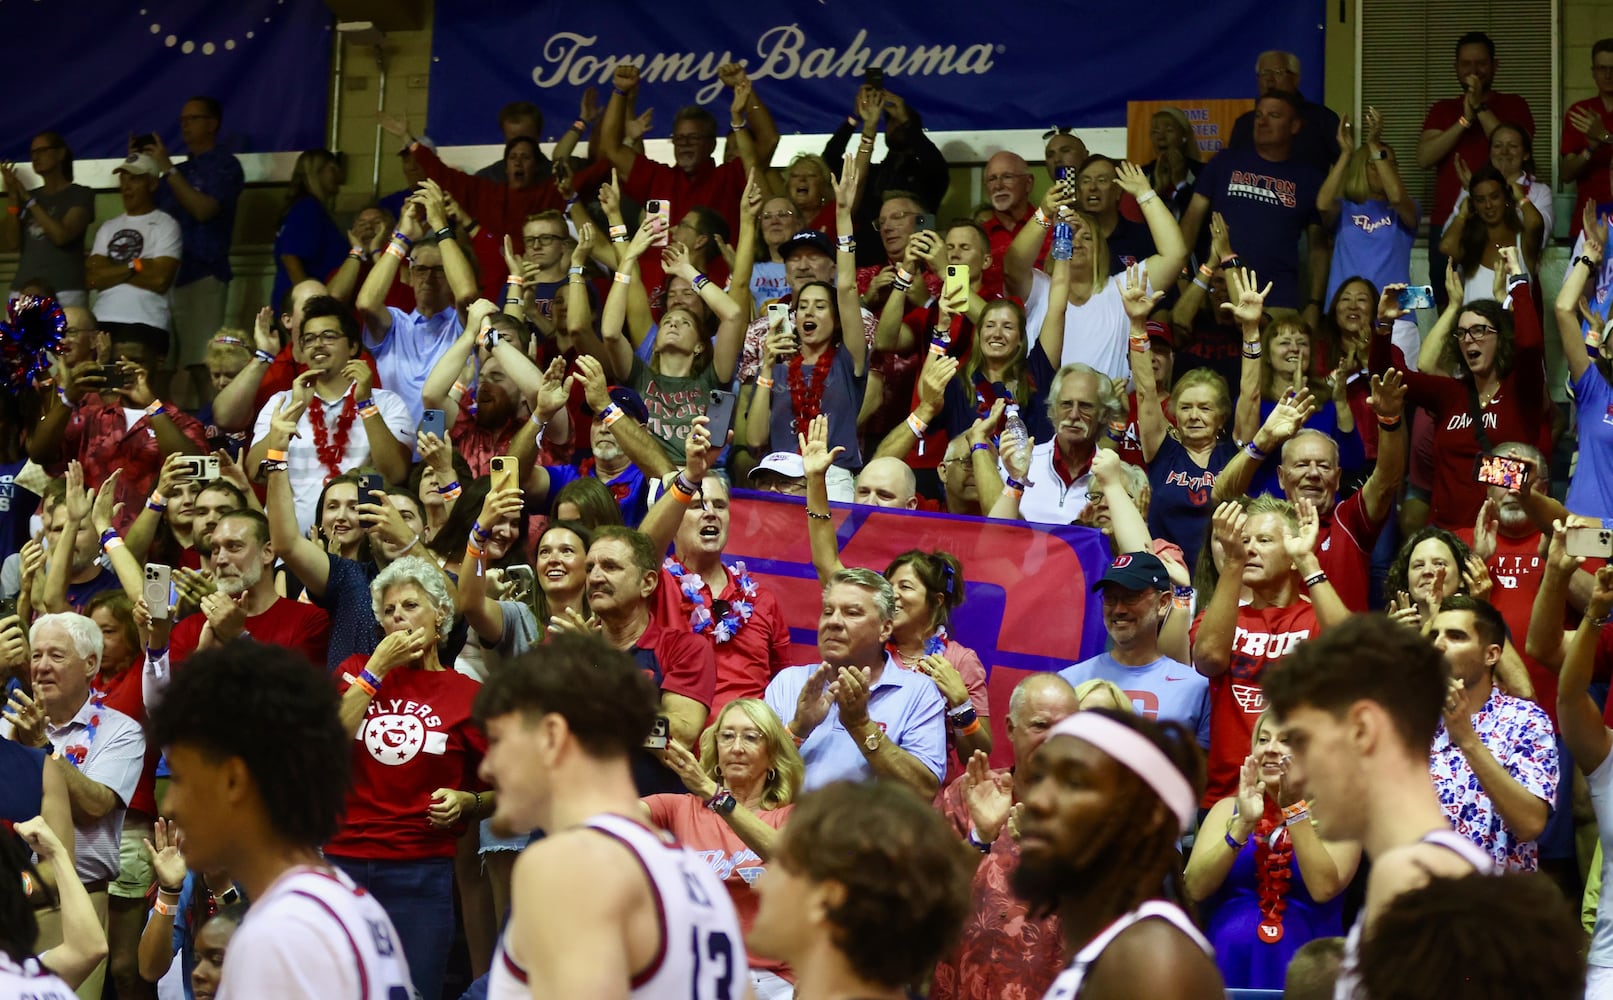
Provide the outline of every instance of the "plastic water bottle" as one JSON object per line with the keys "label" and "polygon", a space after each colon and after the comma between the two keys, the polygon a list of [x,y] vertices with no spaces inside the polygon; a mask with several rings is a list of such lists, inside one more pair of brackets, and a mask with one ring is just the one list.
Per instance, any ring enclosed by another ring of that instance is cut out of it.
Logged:
{"label": "plastic water bottle", "polygon": [[1053,231],[1053,239],[1051,251],[1052,260],[1071,260],[1073,253],[1073,228],[1069,223],[1061,220],[1055,224]]}
{"label": "plastic water bottle", "polygon": [[[1000,443],[1003,449],[1008,448],[1011,444],[1023,450],[1028,450],[1030,446],[1030,438],[1027,427],[1020,415],[1018,403],[1010,403],[1005,407],[1004,426],[1000,436]],[[1027,475],[1027,486],[1030,484]]]}

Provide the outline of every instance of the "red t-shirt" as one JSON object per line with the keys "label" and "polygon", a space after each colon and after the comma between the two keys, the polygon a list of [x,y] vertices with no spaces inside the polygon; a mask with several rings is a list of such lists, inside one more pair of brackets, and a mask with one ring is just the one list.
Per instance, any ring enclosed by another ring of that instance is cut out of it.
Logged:
{"label": "red t-shirt", "polygon": [[[740,228],[740,203],[748,178],[742,159],[736,158],[720,164],[709,158],[697,166],[693,174],[688,174],[678,167],[649,159],[641,151],[636,156],[629,173],[621,178],[622,194],[642,204],[652,199],[668,202],[669,218],[673,227],[694,207],[703,206],[718,212],[727,223],[731,240],[736,239]],[[641,278],[653,301],[664,280],[659,250],[653,249],[639,260]],[[720,256],[713,260],[713,272],[722,269],[722,274],[708,273],[708,277],[722,285],[726,280],[726,268]]]}
{"label": "red t-shirt", "polygon": [[[1472,525],[1488,489],[1473,478],[1474,461],[1481,451],[1470,414],[1475,403],[1469,381],[1440,375],[1402,370],[1409,403],[1426,409],[1434,416],[1434,476],[1429,522],[1451,531]],[[1499,390],[1481,415],[1490,446],[1510,441],[1530,443],[1549,455],[1551,426],[1542,329],[1527,282],[1514,293],[1514,358],[1510,372],[1501,377]],[[1369,362],[1371,373],[1382,374],[1391,364],[1390,337],[1376,334],[1371,340]]]}
{"label": "red t-shirt", "polygon": [[646,629],[630,652],[641,668],[653,678],[662,693],[671,693],[692,699],[709,708],[714,700],[716,667],[712,643],[687,631],[662,627],[655,619],[652,612],[652,617]]}
{"label": "red t-shirt", "polygon": [[1363,494],[1359,491],[1335,505],[1332,513],[1320,519],[1320,529],[1316,551],[1320,566],[1347,608],[1353,612],[1369,612],[1371,554],[1386,521],[1387,509],[1384,518],[1374,523],[1368,515]]}
{"label": "red t-shirt", "polygon": [[[1229,667],[1224,673],[1210,679],[1211,707],[1211,740],[1208,756],[1208,783],[1202,805],[1207,806],[1236,793],[1239,772],[1250,751],[1255,724],[1266,706],[1259,686],[1265,670],[1278,661],[1298,643],[1321,631],[1314,609],[1308,601],[1300,600],[1288,606],[1257,609],[1247,605],[1239,608]],[[1192,638],[1196,643],[1203,616],[1202,611],[1192,626]]]}
{"label": "red t-shirt", "polygon": [[[1012,227],[1006,225],[994,214],[981,225],[988,237],[991,263],[986,269],[982,281],[982,292],[987,286],[996,289],[999,295],[1004,286],[1003,269],[1008,249],[1023,228],[1031,221],[1035,208],[1027,204],[1024,216]],[[1040,267],[1051,246],[1052,231],[1050,226],[1044,235],[1042,250],[1035,265]]]}
{"label": "red t-shirt", "polygon": [[[716,600],[732,603],[749,600],[753,607],[751,616],[728,641],[716,643],[712,632],[694,633],[689,624],[694,605],[683,593],[679,579],[664,567],[651,611],[655,621],[667,632],[683,630],[707,643],[713,648],[715,679],[708,724],[715,721],[725,704],[739,698],[762,698],[768,683],[784,667],[791,665],[789,628],[778,600],[771,590],[758,582],[754,596],[747,598],[740,592],[733,570],[725,567],[725,582]],[[708,610],[713,608],[713,589],[709,581],[703,581],[702,592]]]}
{"label": "red t-shirt", "polygon": [[[505,183],[465,173],[444,164],[433,150],[417,142],[410,148],[413,157],[427,177],[437,182],[460,203],[461,207],[502,246],[502,237],[507,234],[519,241],[525,218],[545,210],[564,210],[565,201],[551,178],[519,191]],[[598,184],[610,174],[609,162],[601,158],[573,176],[573,191],[588,192],[597,189]],[[501,262],[497,270],[504,270]]]}
{"label": "red t-shirt", "polygon": [[[325,610],[314,605],[279,597],[264,613],[246,618],[245,630],[255,640],[261,643],[283,646],[301,653],[311,664],[324,669],[330,637],[330,620]],[[194,652],[202,629],[208,619],[198,611],[182,619],[174,625],[170,637],[170,662],[179,665]]]}
{"label": "red t-shirt", "polygon": [[[1475,171],[1489,161],[1489,138],[1480,124],[1474,121],[1453,149],[1438,162],[1435,196],[1431,220],[1436,231],[1442,228],[1454,208],[1455,202],[1462,187],[1454,165],[1454,158],[1459,156],[1469,169]],[[1491,91],[1483,101],[1501,122],[1519,126],[1533,138],[1535,134],[1535,124],[1527,101],[1521,96]],[[1444,131],[1457,124],[1465,112],[1463,98],[1455,97],[1433,102],[1423,123],[1422,131]]]}
{"label": "red t-shirt", "polygon": [[[1601,203],[1613,200],[1613,144],[1605,143],[1593,152],[1589,162],[1577,183],[1576,200],[1570,223],[1570,239],[1577,237],[1581,230],[1581,220],[1585,204],[1589,201]],[[1613,109],[1605,106],[1599,95],[1572,104],[1565,116],[1559,153],[1564,157],[1586,151],[1589,145],[1585,135],[1567,122],[1579,112],[1587,112],[1600,119],[1604,126],[1613,131]]]}
{"label": "red t-shirt", "polygon": [[[388,672],[367,709],[352,750],[352,782],[341,829],[324,849],[333,856],[403,861],[454,856],[456,838],[463,832],[464,820],[454,828],[440,829],[431,825],[427,817],[433,794],[439,787],[472,792],[486,787],[475,774],[487,747],[486,737],[472,719],[472,705],[479,687],[478,681],[452,670],[427,671],[404,667]],[[345,692],[349,685],[345,678],[362,670],[370,657],[355,653],[340,664],[335,675],[339,690]]]}
{"label": "red t-shirt", "polygon": [[[142,660],[137,658],[132,664],[105,682],[98,676],[91,686],[102,695],[104,706],[122,713],[141,725],[145,723],[146,713],[142,685]],[[157,765],[163,749],[148,740],[146,756],[137,786],[127,805],[130,810],[156,816],[158,811],[154,790]]]}

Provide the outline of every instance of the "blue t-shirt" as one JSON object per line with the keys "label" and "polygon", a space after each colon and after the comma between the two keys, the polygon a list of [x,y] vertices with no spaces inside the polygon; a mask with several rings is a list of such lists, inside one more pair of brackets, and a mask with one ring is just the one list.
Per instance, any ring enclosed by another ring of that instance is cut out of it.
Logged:
{"label": "blue t-shirt", "polygon": [[30,491],[16,484],[15,477],[26,463],[25,459],[7,463],[0,463],[0,561],[19,551],[30,538],[30,520],[39,503],[39,497]]}
{"label": "blue t-shirt", "polygon": [[[648,484],[642,471],[636,465],[629,465],[626,470],[606,483],[615,498],[625,525],[636,528],[647,513]],[[550,477],[549,502],[543,513],[552,514],[554,498],[565,485],[582,477],[584,473],[574,466],[545,466]],[[591,468],[587,475],[595,475]]]}
{"label": "blue t-shirt", "polygon": [[6,780],[0,783],[0,819],[12,823],[20,823],[39,815],[42,808],[43,782],[42,776],[46,757],[44,750],[30,748],[9,739],[0,740],[0,774],[6,775]]}
{"label": "blue t-shirt", "polygon": [[[1319,431],[1333,438],[1339,447],[1339,464],[1346,480],[1366,464],[1364,446],[1358,431],[1341,432],[1338,427],[1336,403],[1329,399],[1304,422],[1304,428]],[[1277,471],[1280,464],[1280,448],[1260,465],[1245,493],[1248,497],[1257,497],[1266,492],[1281,498],[1285,495],[1278,482]],[[1262,398],[1260,405],[1260,419],[1263,423],[1275,409],[1276,403]]]}
{"label": "blue t-shirt", "polygon": [[1320,221],[1315,203],[1323,178],[1314,168],[1294,157],[1281,162],[1269,161],[1252,149],[1223,149],[1202,171],[1195,192],[1209,198],[1211,211],[1223,214],[1234,247],[1245,265],[1257,272],[1261,281],[1271,281],[1274,289],[1266,299],[1267,307],[1301,308],[1308,296],[1299,288],[1299,243],[1309,225]]}
{"label": "blue t-shirt", "polygon": [[1380,291],[1387,284],[1409,282],[1411,250],[1416,236],[1416,225],[1406,226],[1394,206],[1380,198],[1363,203],[1341,200],[1324,307],[1330,305],[1340,286],[1347,280],[1357,277],[1367,278]]}
{"label": "blue t-shirt", "polygon": [[[198,220],[185,210],[167,183],[160,184],[156,197],[157,207],[175,218],[180,224],[183,248],[175,285],[183,286],[203,277],[212,277],[222,282],[229,282],[233,276],[229,258],[237,201],[244,186],[244,174],[239,159],[218,146],[208,152],[192,156],[175,168],[196,190],[217,200],[220,210],[206,222]],[[279,298],[273,301],[278,309]]]}
{"label": "blue t-shirt", "polygon": [[308,278],[322,281],[341,264],[350,247],[347,239],[318,199],[308,194],[289,206],[278,229],[273,248],[276,270],[270,301],[278,307],[292,284],[281,259],[285,254],[298,257]]}
{"label": "blue t-shirt", "polygon": [[1221,441],[1212,450],[1208,468],[1198,465],[1179,442],[1167,433],[1147,470],[1152,495],[1148,516],[1149,529],[1153,537],[1173,542],[1182,548],[1189,571],[1194,569],[1214,507],[1211,497],[1216,476],[1238,452],[1238,446],[1230,441]]}
{"label": "blue t-shirt", "polygon": [[1118,663],[1108,651],[1059,671],[1059,675],[1074,686],[1095,678],[1116,683],[1131,698],[1136,713],[1153,720],[1178,722],[1193,731],[1200,746],[1207,749],[1210,741],[1210,700],[1208,679],[1189,666],[1162,655],[1147,666],[1131,667]]}
{"label": "blue t-shirt", "polygon": [[1613,518],[1613,391],[1597,366],[1591,363],[1573,387],[1578,421],[1579,457],[1577,468],[1569,483],[1566,505],[1570,512],[1605,519]]}

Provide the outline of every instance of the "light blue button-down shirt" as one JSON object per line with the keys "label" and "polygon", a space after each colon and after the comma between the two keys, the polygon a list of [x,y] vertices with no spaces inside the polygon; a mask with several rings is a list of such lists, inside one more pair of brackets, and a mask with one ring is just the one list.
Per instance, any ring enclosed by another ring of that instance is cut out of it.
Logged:
{"label": "light blue button-down shirt", "polygon": [[363,335],[364,344],[374,355],[382,387],[399,395],[408,409],[411,428],[418,426],[422,415],[424,382],[436,362],[464,331],[456,309],[452,305],[427,319],[417,311],[405,313],[394,307],[389,308],[393,326],[383,340],[378,340],[373,332],[365,328]]}
{"label": "light blue button-down shirt", "polygon": [[[940,780],[946,769],[946,703],[929,677],[903,669],[888,657],[882,674],[869,692],[868,717],[883,728],[885,737],[919,760]],[[867,780],[874,775],[862,749],[840,721],[837,705],[832,704],[824,721],[813,730],[799,750],[806,767],[803,790],[810,790],[838,780]],[[795,717],[798,697],[819,663],[784,668],[768,685],[763,699],[786,724]]]}

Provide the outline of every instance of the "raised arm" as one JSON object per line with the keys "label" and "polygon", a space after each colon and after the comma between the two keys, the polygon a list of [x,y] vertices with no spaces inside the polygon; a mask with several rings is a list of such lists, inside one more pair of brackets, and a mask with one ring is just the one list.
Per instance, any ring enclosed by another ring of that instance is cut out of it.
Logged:
{"label": "raised arm", "polygon": [[[1297,573],[1306,580],[1314,579],[1322,570],[1315,552],[1319,536],[1319,515],[1313,503],[1306,499],[1300,499],[1295,505],[1299,523],[1299,531],[1285,534],[1284,546]],[[1351,613],[1345,605],[1331,582],[1323,574],[1320,580],[1307,588],[1320,628],[1325,629],[1341,624]]]}
{"label": "raised arm", "polygon": [[[701,414],[693,418],[691,430],[685,438],[685,465],[679,477],[684,494],[698,494],[714,459],[721,447],[713,448],[709,433],[709,418]],[[654,552],[663,553],[671,547],[691,500],[681,499],[678,491],[666,489],[649,510],[638,528],[650,538]]]}
{"label": "raised arm", "polygon": [[[305,537],[298,529],[295,502],[288,475],[283,465],[270,464],[265,470],[266,497],[265,513],[269,522],[271,541],[275,552],[317,599],[325,595],[330,569],[328,554],[322,547]],[[300,395],[296,389],[281,398],[263,442],[267,449],[284,452],[310,399],[307,380],[299,378],[305,391]]]}
{"label": "raised arm", "polygon": [[957,374],[959,363],[956,358],[931,350],[926,352],[918,383],[919,402],[906,421],[894,427],[881,442],[872,457],[890,457],[904,462],[916,443],[923,440],[922,430],[926,433],[942,412],[947,389]]}
{"label": "raised arm", "polygon": [[836,287],[842,339],[853,360],[855,372],[860,376],[867,370],[867,340],[863,325],[861,308],[856,279],[855,226],[852,216],[852,207],[862,188],[863,175],[858,168],[854,157],[849,156],[844,160],[841,174],[834,185],[837,202],[836,221],[838,235],[836,261]]}
{"label": "raised arm", "polygon": [[445,192],[436,181],[428,179],[421,182],[420,193],[427,223],[436,238],[435,243],[440,253],[446,278],[456,307],[462,312],[481,295],[474,266],[462,244],[454,237],[447,213]]}
{"label": "raised arm", "polygon": [[1398,170],[1398,161],[1382,143],[1382,116],[1375,108],[1369,107],[1365,113],[1368,147],[1377,166],[1379,178],[1384,188],[1384,197],[1396,210],[1401,225],[1414,233],[1420,222],[1418,208]]}
{"label": "raised arm", "polygon": [[[1066,330],[1070,282],[1070,259],[1052,258],[1046,309],[1041,327],[1037,334],[1038,342],[1049,363],[1057,368],[1063,355]],[[1075,239],[1080,239],[1087,225],[1082,217],[1076,216],[1069,222]]]}
{"label": "raised arm", "polygon": [[1377,418],[1378,430],[1378,457],[1372,472],[1362,488],[1363,503],[1369,518],[1375,522],[1382,520],[1391,511],[1405,476],[1408,454],[1408,431],[1404,424],[1406,382],[1399,371],[1391,369],[1382,375],[1371,376],[1369,402]]}
{"label": "raised arm", "polygon": [[1143,265],[1134,265],[1127,268],[1122,294],[1122,303],[1129,320],[1129,345],[1128,358],[1137,397],[1139,439],[1145,461],[1151,461],[1164,441],[1169,426],[1160,407],[1159,395],[1149,354],[1150,344],[1147,328],[1148,315],[1164,293],[1160,292],[1149,293],[1143,283]]}
{"label": "raised arm", "polygon": [[1236,630],[1243,571],[1249,555],[1243,540],[1247,517],[1241,505],[1235,502],[1222,502],[1212,517],[1214,537],[1222,545],[1224,557],[1221,573],[1211,599],[1202,616],[1192,652],[1194,668],[1202,675],[1213,678],[1225,672],[1230,666]]}
{"label": "raised arm", "polygon": [[1604,723],[1603,714],[1591,696],[1589,687],[1603,623],[1613,611],[1613,566],[1603,565],[1596,574],[1596,584],[1584,615],[1570,642],[1560,675],[1556,707],[1561,734],[1581,771],[1588,775],[1600,768],[1613,746],[1613,735]]}
{"label": "raised arm", "polygon": [[386,305],[386,297],[397,277],[399,268],[406,267],[411,246],[424,236],[425,208],[418,194],[409,199],[402,208],[397,231],[393,233],[384,250],[377,258],[359,291],[355,304],[367,332],[377,345],[390,334],[393,325],[390,311]]}
{"label": "raised arm", "polygon": [[686,248],[678,244],[671,244],[663,251],[662,260],[667,273],[681,276],[688,280],[712,314],[718,318],[719,324],[713,343],[712,366],[719,382],[731,382],[742,345],[746,324],[745,316],[740,308],[716,283],[711,281],[695,267]]}
{"label": "raised arm", "polygon": [[799,446],[803,461],[807,491],[806,502],[809,539],[814,566],[822,583],[826,583],[835,573],[845,568],[838,555],[838,540],[829,504],[826,481],[827,470],[845,449],[840,447],[828,448],[828,417],[821,414],[811,420],[805,433],[800,435]]}
{"label": "raised arm", "polygon": [[1354,153],[1354,144],[1348,115],[1341,115],[1336,138],[1340,149],[1338,156],[1328,173],[1317,195],[1317,209],[1325,227],[1331,230],[1338,224],[1340,209],[1340,198],[1345,176]]}
{"label": "raised arm", "polygon": [[637,262],[663,228],[663,224],[659,217],[646,214],[643,222],[632,240],[626,246],[621,258],[622,266],[617,272],[602,308],[601,331],[605,351],[601,358],[612,378],[624,381],[630,374],[634,357],[633,346],[622,331],[627,307],[627,298],[630,292],[629,285],[640,282]]}
{"label": "raised arm", "polygon": [[766,199],[755,170],[749,174],[740,205],[739,231],[736,237],[735,258],[726,293],[742,316],[748,317],[755,305],[750,287],[756,261],[760,214]]}
{"label": "raised arm", "polygon": [[1150,287],[1162,293],[1174,286],[1188,258],[1188,246],[1184,241],[1182,232],[1166,201],[1153,191],[1148,178],[1139,167],[1129,162],[1121,162],[1117,168],[1116,184],[1133,197],[1142,213],[1157,251],[1145,261]]}
{"label": "raised arm", "polygon": [[612,80],[613,90],[602,119],[598,136],[599,153],[611,162],[623,180],[628,179],[638,155],[636,151],[622,144],[627,111],[639,81],[639,68],[628,63],[620,63],[614,68]]}
{"label": "raised arm", "polygon": [[[1251,439],[1253,450],[1267,456],[1277,454],[1284,444],[1296,434],[1315,411],[1314,398],[1309,387],[1302,387],[1293,397],[1284,394]],[[1235,499],[1245,495],[1262,462],[1247,447],[1239,450],[1216,477],[1212,492],[1212,500],[1218,502]]]}
{"label": "raised arm", "polygon": [[[103,550],[124,592],[133,601],[141,596],[143,584],[141,563],[145,556],[144,551],[137,556],[129,545],[103,544]],[[112,536],[107,532],[114,532],[113,521],[122,505],[114,502],[117,482],[123,470],[119,468],[113,470],[92,494],[90,516],[93,527],[102,538],[110,540]]]}
{"label": "raised arm", "polygon": [[[478,563],[480,549],[468,544],[457,582],[457,604],[468,625],[474,629],[485,645],[495,646],[503,639],[503,615],[498,601],[488,594],[486,574]],[[479,525],[497,524],[503,517],[521,514],[524,502],[520,487],[488,493],[478,519]]]}
{"label": "raised arm", "polygon": [[1591,364],[1581,333],[1579,306],[1589,278],[1599,272],[1607,237],[1607,221],[1598,217],[1594,199],[1586,203],[1583,222],[1583,255],[1570,262],[1554,306],[1556,323],[1571,383],[1578,383]]}
{"label": "raised arm", "polygon": [[1250,441],[1260,425],[1261,384],[1263,376],[1261,334],[1261,323],[1264,313],[1264,301],[1274,285],[1269,281],[1262,289],[1253,270],[1242,268],[1228,270],[1226,274],[1230,302],[1228,306],[1241,330],[1243,356],[1239,394],[1235,407],[1233,434],[1235,440]]}
{"label": "raised arm", "polygon": [[1076,197],[1073,189],[1066,180],[1054,184],[1044,193],[1038,210],[1014,238],[1004,256],[1003,272],[1004,292],[1023,301],[1031,293],[1034,268],[1048,230],[1055,224],[1060,208],[1074,204]]}

